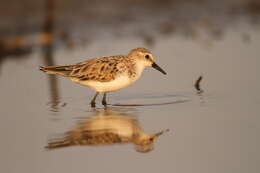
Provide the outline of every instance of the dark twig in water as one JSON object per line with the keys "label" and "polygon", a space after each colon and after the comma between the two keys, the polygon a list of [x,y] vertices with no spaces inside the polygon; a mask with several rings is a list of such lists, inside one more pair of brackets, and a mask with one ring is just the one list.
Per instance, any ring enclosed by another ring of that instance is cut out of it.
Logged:
{"label": "dark twig in water", "polygon": [[194,85],[194,86],[196,89],[198,93],[199,94],[203,92],[204,91],[200,88],[200,84],[203,77],[201,76],[199,76],[199,77],[196,81]]}

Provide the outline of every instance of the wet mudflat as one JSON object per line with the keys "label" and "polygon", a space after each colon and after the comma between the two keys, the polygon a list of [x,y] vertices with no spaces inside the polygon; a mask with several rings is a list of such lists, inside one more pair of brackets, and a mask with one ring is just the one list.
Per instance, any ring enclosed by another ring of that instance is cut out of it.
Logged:
{"label": "wet mudflat", "polygon": [[[257,24],[252,25],[248,20],[238,19],[236,24],[224,29],[215,37],[202,28],[198,27],[187,35],[182,33],[170,32],[166,29],[166,35],[155,33],[149,33],[146,39],[131,34],[124,36],[117,36],[106,34],[93,37],[94,41],[89,44],[84,44],[73,41],[74,48],[65,46],[59,42],[47,47],[34,46],[30,53],[18,55],[1,56],[0,73],[1,116],[0,120],[1,152],[1,172],[99,172],[103,171],[114,172],[179,172],[217,173],[242,172],[258,173],[260,169],[259,164],[259,112],[260,97],[259,93],[260,83],[259,77],[260,71],[259,67],[260,61],[259,57],[260,33]],[[108,103],[112,104],[105,110],[98,100],[97,108],[93,109],[89,104],[94,92],[89,89],[74,83],[62,77],[51,77],[38,70],[38,66],[50,63],[62,65],[77,63],[91,57],[125,54],[131,49],[137,47],[146,47],[151,50],[160,66],[167,72],[166,76],[151,68],[145,70],[140,80],[128,88],[108,94]],[[169,132],[163,134],[154,141],[153,150],[146,153],[139,153],[133,144],[129,143],[122,144],[81,146],[77,145],[51,150],[45,148],[52,139],[59,138],[76,127],[83,120],[100,116],[124,116],[138,122],[138,126],[147,134],[153,134],[169,128]],[[199,76],[203,76],[199,87],[202,92],[198,92],[194,85]],[[87,33],[80,31],[72,31],[78,35]],[[31,37],[36,38],[33,33]]]}

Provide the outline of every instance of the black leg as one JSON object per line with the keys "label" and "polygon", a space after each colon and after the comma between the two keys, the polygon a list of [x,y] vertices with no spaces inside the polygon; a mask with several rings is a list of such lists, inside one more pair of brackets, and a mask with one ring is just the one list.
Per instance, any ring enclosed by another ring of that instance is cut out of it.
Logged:
{"label": "black leg", "polygon": [[97,97],[99,93],[97,91],[96,93],[91,102],[90,101],[91,107],[95,107],[95,103],[96,97]]}
{"label": "black leg", "polygon": [[102,102],[102,106],[103,104],[106,108],[107,105],[106,98],[106,91],[103,96]]}

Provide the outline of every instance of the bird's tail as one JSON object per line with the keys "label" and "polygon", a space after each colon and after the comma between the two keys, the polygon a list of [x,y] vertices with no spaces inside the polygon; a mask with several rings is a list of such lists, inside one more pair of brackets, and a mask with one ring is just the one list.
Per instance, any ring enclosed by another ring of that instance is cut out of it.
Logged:
{"label": "bird's tail", "polygon": [[39,70],[40,68],[40,70],[45,72],[49,74],[58,74],[64,76],[68,76],[71,72],[73,70],[73,66],[72,65],[69,65],[65,66],[40,66]]}
{"label": "bird's tail", "polygon": [[49,149],[53,149],[67,147],[74,145],[76,144],[71,140],[67,139],[60,139],[62,140],[52,141],[54,142],[49,142],[47,146],[44,148]]}

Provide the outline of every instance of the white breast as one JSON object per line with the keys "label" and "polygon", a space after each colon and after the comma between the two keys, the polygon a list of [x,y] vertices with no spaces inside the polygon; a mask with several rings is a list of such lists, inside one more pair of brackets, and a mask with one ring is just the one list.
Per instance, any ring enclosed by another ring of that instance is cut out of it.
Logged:
{"label": "white breast", "polygon": [[141,75],[144,68],[145,67],[141,64],[137,64],[136,69],[136,73],[135,77],[131,78],[130,79],[127,72],[119,75],[113,80],[108,82],[90,81],[80,81],[77,79],[75,79],[71,78],[72,81],[79,83],[82,85],[87,86],[94,90],[98,92],[104,92],[113,91],[128,87],[129,85],[133,83],[138,79],[139,79]]}
{"label": "white breast", "polygon": [[[105,130],[109,130],[114,132],[115,133],[120,135],[121,136],[128,137],[128,138],[132,137],[134,132],[134,128],[136,128],[136,125],[130,120],[126,117],[126,118],[118,116],[107,116],[107,119],[106,116],[102,116],[102,117],[95,119],[95,120],[88,124],[88,128],[94,131]],[[104,117],[106,118],[103,118]]]}
{"label": "white breast", "polygon": [[128,76],[126,75],[121,75],[117,77],[116,76],[115,80],[114,80],[107,82],[92,81],[88,81],[78,82],[81,84],[90,87],[92,89],[93,89],[98,92],[105,92],[118,90],[124,88],[128,86],[132,83]]}

